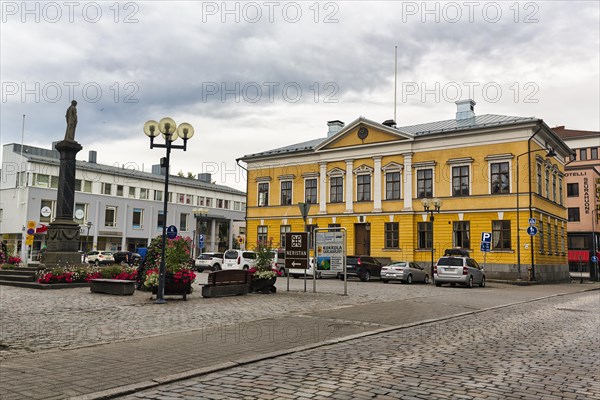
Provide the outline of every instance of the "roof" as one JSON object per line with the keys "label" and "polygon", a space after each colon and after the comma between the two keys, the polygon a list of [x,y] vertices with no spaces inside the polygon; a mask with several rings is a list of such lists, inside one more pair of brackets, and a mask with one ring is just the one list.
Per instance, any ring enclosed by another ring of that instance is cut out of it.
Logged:
{"label": "roof", "polygon": [[[101,172],[117,175],[126,175],[127,177],[164,182],[164,175],[159,175],[148,172],[141,171],[132,168],[118,167],[83,161],[76,161],[76,169]],[[196,179],[177,176],[169,175],[169,181],[176,184],[226,193],[246,196],[246,193],[226,186],[204,182]],[[59,151],[46,149],[25,145],[23,148],[23,156],[32,161],[49,164],[60,165]],[[13,152],[20,153],[22,145],[13,143]]]}
{"label": "roof", "polygon": [[563,126],[558,126],[551,129],[557,134],[557,135],[563,139],[567,139],[594,138],[592,137],[600,138],[600,132],[596,131],[577,130],[567,129]]}
{"label": "roof", "polygon": [[[532,117],[521,117],[489,114],[485,114],[480,116],[459,120],[453,119],[406,126],[399,126],[394,128],[378,123],[373,124],[380,125],[381,129],[394,129],[401,133],[416,137],[423,137],[427,135],[444,132],[454,132],[477,129],[494,127],[539,121],[539,119]],[[245,155],[240,159],[255,158],[274,155],[304,152],[312,152],[322,143],[330,139],[330,137],[324,137],[261,152]],[[362,117],[356,121],[363,122],[374,123]]]}

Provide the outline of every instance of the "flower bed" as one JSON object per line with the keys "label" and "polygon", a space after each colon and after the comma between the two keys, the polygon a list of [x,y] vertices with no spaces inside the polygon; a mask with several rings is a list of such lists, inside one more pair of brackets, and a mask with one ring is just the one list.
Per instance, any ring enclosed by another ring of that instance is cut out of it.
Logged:
{"label": "flower bed", "polygon": [[100,279],[135,280],[137,276],[137,267],[115,266],[101,268],[95,267],[79,267],[55,268],[42,274],[38,280],[38,283],[50,284],[57,283],[84,283],[88,282],[92,279]]}

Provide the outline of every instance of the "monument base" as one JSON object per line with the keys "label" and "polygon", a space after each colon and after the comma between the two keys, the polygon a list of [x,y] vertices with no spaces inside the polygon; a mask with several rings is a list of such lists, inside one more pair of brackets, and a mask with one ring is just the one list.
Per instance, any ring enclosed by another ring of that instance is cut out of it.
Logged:
{"label": "monument base", "polygon": [[56,220],[49,224],[47,234],[47,247],[43,261],[47,268],[62,267],[82,264],[81,255],[78,251],[80,242],[80,226],[72,220],[61,219],[57,218]]}

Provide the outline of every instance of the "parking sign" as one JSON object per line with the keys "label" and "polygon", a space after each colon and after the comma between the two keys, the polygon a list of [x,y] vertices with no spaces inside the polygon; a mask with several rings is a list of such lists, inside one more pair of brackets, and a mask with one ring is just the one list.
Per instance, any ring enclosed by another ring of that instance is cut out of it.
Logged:
{"label": "parking sign", "polygon": [[491,243],[492,241],[492,234],[489,232],[482,232],[481,237],[481,242],[484,243]]}

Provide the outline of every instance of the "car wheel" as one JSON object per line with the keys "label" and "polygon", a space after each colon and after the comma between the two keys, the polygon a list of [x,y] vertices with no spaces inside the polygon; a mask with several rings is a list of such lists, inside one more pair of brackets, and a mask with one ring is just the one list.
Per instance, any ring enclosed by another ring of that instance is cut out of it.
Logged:
{"label": "car wheel", "polygon": [[427,275],[425,275],[424,282],[425,284],[429,284],[429,276]]}
{"label": "car wheel", "polygon": [[436,287],[441,287],[442,285],[442,283],[434,280],[434,283]]}
{"label": "car wheel", "polygon": [[214,264],[213,269],[214,271],[218,271],[221,270],[221,265],[219,263],[215,263],[217,264]]}
{"label": "car wheel", "polygon": [[244,265],[243,268],[243,270],[248,270],[249,268],[249,266],[248,265]]}
{"label": "car wheel", "polygon": [[480,283],[479,284],[480,287],[485,287],[486,283],[485,281],[485,277],[482,277],[482,279]]}
{"label": "car wheel", "polygon": [[385,284],[386,284],[390,281],[388,280],[386,280],[384,279],[381,281]]}
{"label": "car wheel", "polygon": [[370,279],[370,274],[368,270],[361,275],[360,280],[364,282],[368,282]]}
{"label": "car wheel", "polygon": [[473,277],[471,276],[470,275],[467,285],[469,288],[473,288]]}
{"label": "car wheel", "polygon": [[407,285],[408,284],[412,284],[412,276],[413,275],[409,274],[406,280]]}
{"label": "car wheel", "polygon": [[317,274],[317,279],[321,279],[322,278],[322,274],[323,273],[319,272]]}

